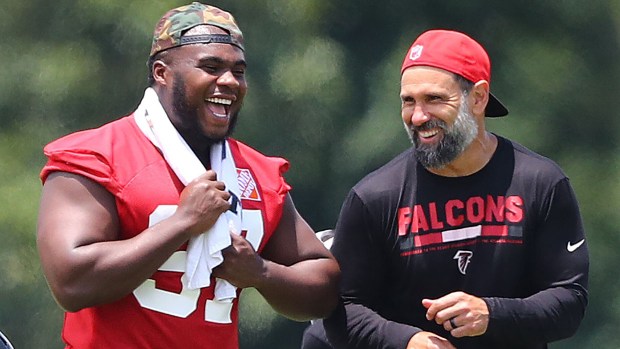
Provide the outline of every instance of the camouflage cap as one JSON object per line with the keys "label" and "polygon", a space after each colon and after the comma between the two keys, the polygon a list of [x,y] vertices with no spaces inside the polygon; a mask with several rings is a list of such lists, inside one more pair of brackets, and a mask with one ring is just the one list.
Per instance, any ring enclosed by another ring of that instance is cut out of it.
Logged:
{"label": "camouflage cap", "polygon": [[[151,57],[160,52],[171,48],[189,44],[204,43],[225,43],[234,45],[244,50],[242,33],[239,28],[235,20],[231,14],[216,7],[196,2],[191,4],[170,10],[164,14],[157,24],[155,28],[150,56]],[[199,35],[183,36],[185,32],[198,25],[212,25],[226,30],[229,34],[203,34]]]}

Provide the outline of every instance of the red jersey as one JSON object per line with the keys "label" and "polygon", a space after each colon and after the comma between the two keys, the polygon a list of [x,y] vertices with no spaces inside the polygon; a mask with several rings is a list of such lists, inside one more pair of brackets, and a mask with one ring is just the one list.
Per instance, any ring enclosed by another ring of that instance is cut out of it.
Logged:
{"label": "red jersey", "polygon": [[[181,279],[185,269],[186,243],[170,257],[164,265],[132,293],[112,303],[66,313],[62,336],[68,348],[183,348],[238,349],[238,297],[230,304],[213,301],[215,281],[212,276],[211,287],[195,290],[184,289]],[[48,160],[41,173],[43,183],[51,172],[60,171],[75,173],[97,182],[114,195],[120,224],[120,239],[127,239],[141,233],[148,227],[169,216],[175,211],[183,186],[157,149],[142,133],[132,117],[125,117],[98,128],[74,133],[48,144],[43,150]],[[286,194],[291,189],[282,176],[288,168],[288,162],[282,158],[268,157],[233,139],[229,139],[230,148],[236,165],[243,213],[242,231],[259,253],[273,233],[280,219]]]}

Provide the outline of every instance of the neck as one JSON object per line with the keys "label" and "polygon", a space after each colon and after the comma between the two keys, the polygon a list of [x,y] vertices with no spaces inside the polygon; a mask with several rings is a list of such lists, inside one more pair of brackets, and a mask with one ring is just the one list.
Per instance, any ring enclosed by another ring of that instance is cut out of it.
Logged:
{"label": "neck", "polygon": [[205,168],[209,168],[210,160],[210,153],[211,147],[215,142],[211,139],[202,135],[195,134],[191,132],[186,132],[177,128],[177,130],[181,136],[189,146],[200,161],[205,167]]}
{"label": "neck", "polygon": [[428,171],[435,174],[446,177],[461,177],[473,174],[481,170],[489,162],[497,147],[498,142],[497,137],[489,132],[484,131],[481,136],[476,138],[457,158],[445,166],[438,168],[427,168]]}

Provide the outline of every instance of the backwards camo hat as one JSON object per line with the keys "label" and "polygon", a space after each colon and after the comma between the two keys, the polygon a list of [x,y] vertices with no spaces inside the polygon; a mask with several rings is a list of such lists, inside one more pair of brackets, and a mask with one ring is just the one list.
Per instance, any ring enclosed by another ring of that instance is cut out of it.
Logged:
{"label": "backwards camo hat", "polygon": [[[429,30],[420,35],[413,43],[408,51],[401,68],[401,74],[408,68],[414,66],[429,66],[446,70],[459,75],[474,83],[484,79],[490,83],[491,73],[491,67],[490,60],[486,51],[480,44],[470,37],[462,33],[449,30]],[[485,112],[486,117],[500,117],[508,114],[508,109],[490,92],[489,99]]]}
{"label": "backwards camo hat", "polygon": [[[242,34],[235,20],[231,14],[216,7],[199,3],[194,1],[192,4],[176,8],[166,12],[156,25],[154,33],[152,47],[150,53],[150,57],[165,50],[183,45],[201,43],[223,43],[235,45],[244,51]],[[226,30],[229,34],[206,34],[183,36],[185,32],[198,25],[212,25]]]}

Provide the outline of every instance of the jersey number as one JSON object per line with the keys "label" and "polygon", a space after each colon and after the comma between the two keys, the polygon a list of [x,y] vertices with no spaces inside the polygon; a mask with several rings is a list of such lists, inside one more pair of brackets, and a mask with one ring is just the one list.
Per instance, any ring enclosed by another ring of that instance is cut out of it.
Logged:
{"label": "jersey number", "polygon": [[[201,289],[191,290],[183,287],[180,293],[172,292],[157,288],[155,280],[148,279],[132,292],[142,307],[155,311],[178,317],[185,318],[197,309]],[[256,250],[264,235],[262,214],[260,210],[243,210],[242,230],[247,232],[246,238]],[[228,301],[207,300],[205,306],[205,321],[220,323],[231,323],[232,302]],[[177,251],[157,270],[162,271],[184,273],[187,253],[183,251]],[[176,211],[177,205],[159,205],[149,217],[149,227],[171,216]]]}

